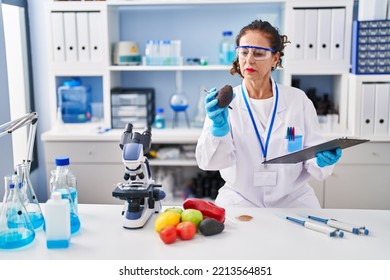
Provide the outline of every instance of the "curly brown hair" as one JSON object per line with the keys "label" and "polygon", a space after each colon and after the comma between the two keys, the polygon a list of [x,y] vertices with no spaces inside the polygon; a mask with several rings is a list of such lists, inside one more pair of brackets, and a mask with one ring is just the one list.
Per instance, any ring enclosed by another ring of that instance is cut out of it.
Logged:
{"label": "curly brown hair", "polygon": [[[258,31],[264,34],[270,41],[271,48],[275,50],[280,53],[280,57],[276,65],[276,67],[272,68],[272,71],[278,67],[283,68],[282,63],[282,58],[284,55],[284,49],[287,43],[290,43],[286,35],[280,35],[279,30],[271,25],[269,22],[260,20],[254,20],[248,25],[242,28],[236,38],[236,46],[239,46],[239,42],[241,37],[245,35],[247,31]],[[242,77],[243,77],[239,68],[238,57],[232,62],[232,67],[229,72],[233,75],[237,73]]]}

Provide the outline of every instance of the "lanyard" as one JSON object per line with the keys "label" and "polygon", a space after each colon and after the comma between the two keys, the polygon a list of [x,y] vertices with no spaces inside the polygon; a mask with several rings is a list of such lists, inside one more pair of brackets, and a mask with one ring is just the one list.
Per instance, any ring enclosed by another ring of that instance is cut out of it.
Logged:
{"label": "lanyard", "polygon": [[242,97],[243,95],[244,100],[250,116],[256,135],[260,144],[262,153],[265,161],[267,156],[268,147],[272,129],[274,124],[274,121],[277,109],[278,101],[278,94],[279,96],[278,87],[275,81],[275,92],[276,90],[275,99],[275,104],[272,115],[271,120],[270,126],[268,132],[265,144],[265,146],[264,146],[262,141],[257,127],[254,119],[253,114],[250,108],[249,103],[245,94],[243,85],[241,85]]}

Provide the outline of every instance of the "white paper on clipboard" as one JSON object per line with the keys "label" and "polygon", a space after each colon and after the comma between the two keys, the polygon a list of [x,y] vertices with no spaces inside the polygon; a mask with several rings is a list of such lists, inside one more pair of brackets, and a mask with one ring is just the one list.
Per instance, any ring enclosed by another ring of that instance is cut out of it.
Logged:
{"label": "white paper on clipboard", "polygon": [[304,161],[315,157],[318,152],[329,150],[333,150],[339,148],[344,149],[370,141],[370,140],[366,139],[362,139],[342,137],[343,138],[338,138],[310,147],[288,154],[275,158],[264,161],[263,164],[292,164]]}

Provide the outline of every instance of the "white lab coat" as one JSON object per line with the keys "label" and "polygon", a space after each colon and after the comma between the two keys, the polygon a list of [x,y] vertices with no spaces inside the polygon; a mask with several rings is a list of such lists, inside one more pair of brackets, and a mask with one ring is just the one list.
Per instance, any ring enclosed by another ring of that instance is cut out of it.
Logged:
{"label": "white lab coat", "polygon": [[[206,117],[204,126],[196,148],[196,158],[200,169],[207,170],[219,170],[226,183],[220,190],[215,203],[223,207],[229,206],[286,207],[309,208],[320,208],[319,204],[313,190],[308,183],[311,174],[316,180],[323,180],[331,174],[333,166],[322,168],[318,166],[315,159],[295,164],[269,164],[265,166],[261,164],[264,158],[244,100],[242,96],[241,85],[234,88],[235,97],[231,103],[232,110],[229,109],[229,117],[230,131],[225,137],[214,137],[210,132],[212,121]],[[267,159],[287,154],[287,144],[286,133],[288,127],[295,127],[295,135],[302,135],[303,147],[308,147],[324,142],[319,126],[317,115],[313,104],[303,91],[295,88],[278,85],[279,93],[279,100],[273,127],[269,142]],[[252,108],[258,130],[261,136],[264,145],[271,117],[270,117],[265,131]],[[275,83],[272,79],[274,98],[275,96]],[[245,88],[245,93],[249,102],[249,97]]]}

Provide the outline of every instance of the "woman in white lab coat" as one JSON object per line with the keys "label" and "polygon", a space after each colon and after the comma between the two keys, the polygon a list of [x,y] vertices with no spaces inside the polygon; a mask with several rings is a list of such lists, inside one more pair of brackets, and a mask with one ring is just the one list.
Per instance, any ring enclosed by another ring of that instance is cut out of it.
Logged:
{"label": "woman in white lab coat", "polygon": [[204,170],[219,170],[226,184],[220,189],[215,203],[221,206],[319,208],[320,206],[313,190],[308,183],[311,175],[318,180],[323,180],[331,174],[333,166],[341,156],[341,150],[321,152],[316,158],[295,164],[261,164],[265,159],[269,159],[324,142],[319,126],[315,108],[304,92],[298,89],[277,84],[271,77],[271,71],[282,66],[283,51],[288,37],[279,34],[278,30],[265,21],[256,20],[241,30],[236,39],[237,55],[231,70],[232,74],[238,74],[245,79],[233,89],[234,97],[230,105],[231,109],[218,107],[215,88],[209,91],[205,101],[207,116],[202,133],[196,146],[196,157],[199,167]]}

